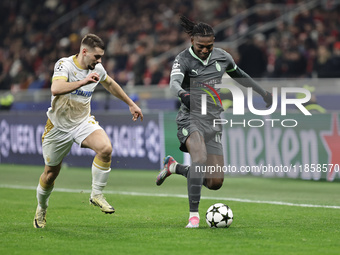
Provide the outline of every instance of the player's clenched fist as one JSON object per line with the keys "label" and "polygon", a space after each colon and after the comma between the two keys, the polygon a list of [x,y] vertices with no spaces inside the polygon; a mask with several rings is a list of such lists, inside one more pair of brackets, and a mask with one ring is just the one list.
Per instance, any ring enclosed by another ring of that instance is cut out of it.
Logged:
{"label": "player's clenched fist", "polygon": [[94,73],[89,73],[85,79],[86,83],[85,84],[95,83],[99,81],[100,78],[98,73],[92,72]]}

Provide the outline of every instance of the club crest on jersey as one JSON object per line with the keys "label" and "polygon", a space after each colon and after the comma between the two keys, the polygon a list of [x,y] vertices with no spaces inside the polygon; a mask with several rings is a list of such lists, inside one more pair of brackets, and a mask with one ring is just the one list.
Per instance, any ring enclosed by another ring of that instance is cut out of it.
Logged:
{"label": "club crest on jersey", "polygon": [[219,71],[221,71],[221,67],[219,63],[216,61],[215,68],[216,66],[217,71],[221,72]]}
{"label": "club crest on jersey", "polygon": [[185,136],[189,135],[188,134],[188,130],[184,128],[182,130],[182,134]]}

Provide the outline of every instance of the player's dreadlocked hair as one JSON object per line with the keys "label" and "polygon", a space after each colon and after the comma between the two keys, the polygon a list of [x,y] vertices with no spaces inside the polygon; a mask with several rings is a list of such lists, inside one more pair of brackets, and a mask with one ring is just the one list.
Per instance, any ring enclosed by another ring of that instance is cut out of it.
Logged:
{"label": "player's dreadlocked hair", "polygon": [[205,37],[214,36],[214,32],[212,27],[211,26],[207,24],[202,22],[196,23],[190,20],[186,17],[182,15],[180,18],[180,25],[184,28],[185,32],[189,34],[191,36],[200,36]]}

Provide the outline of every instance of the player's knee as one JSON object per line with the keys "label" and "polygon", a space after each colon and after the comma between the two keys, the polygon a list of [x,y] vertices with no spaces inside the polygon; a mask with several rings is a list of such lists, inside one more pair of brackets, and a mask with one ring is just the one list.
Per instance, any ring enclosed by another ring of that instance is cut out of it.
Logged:
{"label": "player's knee", "polygon": [[48,172],[45,174],[44,183],[50,185],[54,184],[53,183],[56,179],[59,173],[59,171],[55,171],[57,172]]}
{"label": "player's knee", "polygon": [[53,166],[49,166],[45,165],[44,171],[42,175],[41,174],[41,179],[45,184],[52,185],[54,181],[55,181],[58,176],[60,172],[61,167],[61,163],[57,164],[59,165]]}
{"label": "player's knee", "polygon": [[111,144],[107,144],[103,145],[98,154],[100,154],[100,157],[105,158],[111,158],[112,151],[112,147]]}
{"label": "player's knee", "polygon": [[211,190],[217,190],[221,188],[223,184],[223,179],[209,179],[207,182],[207,187]]}

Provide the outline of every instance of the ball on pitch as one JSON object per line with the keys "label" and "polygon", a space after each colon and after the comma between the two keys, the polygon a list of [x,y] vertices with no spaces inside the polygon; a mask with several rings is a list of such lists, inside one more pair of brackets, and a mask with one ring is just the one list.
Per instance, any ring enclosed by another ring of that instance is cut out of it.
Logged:
{"label": "ball on pitch", "polygon": [[212,228],[228,228],[231,224],[233,220],[233,213],[230,207],[222,203],[217,203],[215,204],[210,206],[207,211],[206,214],[206,221],[208,225]]}

